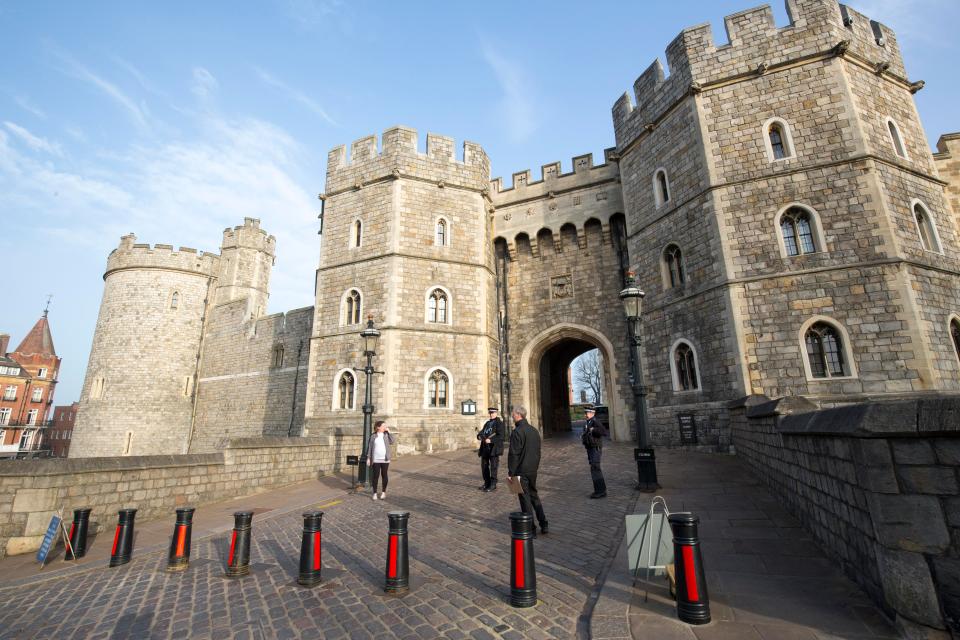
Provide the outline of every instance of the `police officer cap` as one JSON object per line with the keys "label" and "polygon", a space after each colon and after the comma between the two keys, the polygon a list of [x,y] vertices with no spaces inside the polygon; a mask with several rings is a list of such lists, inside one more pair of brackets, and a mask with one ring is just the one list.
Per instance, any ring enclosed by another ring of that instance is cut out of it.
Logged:
{"label": "police officer cap", "polygon": [[588,412],[595,413],[595,409],[593,405],[587,405],[584,409],[585,412]]}
{"label": "police officer cap", "polygon": [[488,412],[498,412],[498,408],[493,406],[489,407],[488,408]]}

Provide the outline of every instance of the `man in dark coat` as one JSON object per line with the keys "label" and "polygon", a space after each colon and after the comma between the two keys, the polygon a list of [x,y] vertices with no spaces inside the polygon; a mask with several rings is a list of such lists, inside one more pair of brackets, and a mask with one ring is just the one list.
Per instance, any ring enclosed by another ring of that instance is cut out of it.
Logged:
{"label": "man in dark coat", "polygon": [[484,484],[479,489],[488,492],[496,491],[497,485],[497,479],[500,457],[503,451],[504,429],[503,420],[498,417],[498,407],[488,407],[489,418],[477,435],[480,445],[478,453],[481,459],[481,468]]}
{"label": "man in dark coat", "polygon": [[608,433],[604,425],[595,419],[595,411],[593,406],[589,406],[585,409],[586,421],[582,436],[582,442],[586,449],[594,491],[589,497],[595,499],[606,497],[606,484],[601,468],[601,459],[603,439]]}
{"label": "man in dark coat", "polygon": [[519,496],[521,511],[525,513],[535,512],[542,534],[548,534],[548,524],[537,492],[536,481],[541,455],[541,438],[539,432],[526,421],[527,410],[519,405],[513,411],[512,415],[515,426],[510,438],[508,457],[508,472],[511,477],[519,477],[522,492]]}

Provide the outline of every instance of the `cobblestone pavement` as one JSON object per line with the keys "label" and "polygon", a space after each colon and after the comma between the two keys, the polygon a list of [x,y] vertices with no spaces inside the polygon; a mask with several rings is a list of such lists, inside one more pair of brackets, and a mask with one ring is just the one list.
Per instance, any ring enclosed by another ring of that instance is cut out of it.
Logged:
{"label": "cobblestone pavement", "polygon": [[[631,512],[639,496],[632,488],[636,471],[630,445],[618,444],[605,448],[604,465],[611,496],[604,500],[588,500],[592,487],[584,451],[576,438],[546,440],[538,484],[551,531],[535,541],[539,603],[533,609],[514,609],[509,604],[510,511],[517,511],[517,501],[502,481],[497,493],[481,493],[478,458],[473,450],[432,456],[434,464],[403,470],[402,459],[395,462],[386,502],[372,501],[367,494],[344,494],[322,506],[324,583],[309,590],[296,584],[302,523],[299,509],[271,517],[270,510],[283,499],[280,491],[236,501],[236,509],[254,508],[251,575],[236,580],[223,577],[229,537],[225,533],[194,540],[190,568],[183,574],[165,573],[165,553],[135,553],[131,564],[116,568],[99,567],[6,587],[0,577],[0,597],[8,604],[0,613],[0,638],[384,638],[570,638],[586,632],[589,609],[599,589],[598,579],[615,555],[622,535],[623,514]],[[410,593],[401,598],[383,596],[388,511],[409,510]]]}

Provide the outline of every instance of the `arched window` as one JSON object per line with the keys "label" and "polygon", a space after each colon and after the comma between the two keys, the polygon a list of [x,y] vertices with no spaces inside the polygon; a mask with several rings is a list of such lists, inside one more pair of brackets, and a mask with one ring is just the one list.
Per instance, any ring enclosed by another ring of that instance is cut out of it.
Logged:
{"label": "arched window", "polygon": [[898,127],[894,121],[888,118],[887,121],[887,126],[893,148],[897,156],[907,159],[906,151]]}
{"label": "arched window", "polygon": [[795,155],[791,130],[787,122],[779,118],[770,118],[763,124],[763,142],[770,162],[788,159]]}
{"label": "arched window", "polygon": [[352,373],[346,371],[341,374],[338,383],[338,408],[344,410],[351,410],[355,408],[355,379]]}
{"label": "arched window", "polygon": [[850,375],[850,368],[846,361],[843,340],[837,328],[826,322],[820,321],[810,326],[805,333],[805,342],[811,377],[818,378],[844,377]]}
{"label": "arched window", "polygon": [[345,320],[344,324],[359,324],[361,316],[361,293],[355,289],[351,289],[347,294],[345,298]]}
{"label": "arched window", "polygon": [[960,360],[960,319],[954,318],[950,320],[950,333],[953,343],[956,355]]}
{"label": "arched window", "polygon": [[815,253],[819,250],[814,233],[814,225],[809,211],[800,207],[790,207],[781,214],[779,223],[784,247],[787,256],[795,256],[803,254]]}
{"label": "arched window", "polygon": [[361,246],[362,242],[362,220],[356,220],[352,226],[351,232],[350,243],[351,248],[357,248]]}
{"label": "arched window", "polygon": [[665,283],[667,288],[671,288],[683,285],[685,282],[685,274],[682,257],[681,249],[675,244],[671,244],[666,247],[663,254]]}
{"label": "arched window", "polygon": [[449,377],[445,372],[439,369],[435,369],[429,375],[427,379],[427,406],[433,408],[444,408],[448,407],[448,399]]}
{"label": "arched window", "polygon": [[691,391],[700,389],[698,374],[696,354],[691,344],[681,339],[675,344],[673,349],[671,367],[675,391]]}
{"label": "arched window", "polygon": [[283,366],[284,354],[284,347],[281,343],[274,346],[273,355],[272,367],[279,368]]}
{"label": "arched window", "polygon": [[431,323],[447,324],[448,297],[446,292],[443,289],[437,288],[431,291],[428,297],[427,304],[427,321]]}
{"label": "arched window", "polygon": [[179,307],[180,295],[178,291],[174,291],[171,296],[170,305],[170,309],[176,309]]}
{"label": "arched window", "polygon": [[937,232],[932,218],[922,203],[915,200],[913,203],[913,214],[922,248],[926,251],[930,251],[942,253]]}
{"label": "arched window", "polygon": [[446,220],[442,218],[438,218],[436,223],[435,234],[435,246],[447,246],[449,242],[449,233],[448,224]]}
{"label": "arched window", "polygon": [[654,179],[654,186],[655,204],[658,208],[666,203],[670,201],[670,191],[668,178],[665,169],[661,168],[655,172]]}

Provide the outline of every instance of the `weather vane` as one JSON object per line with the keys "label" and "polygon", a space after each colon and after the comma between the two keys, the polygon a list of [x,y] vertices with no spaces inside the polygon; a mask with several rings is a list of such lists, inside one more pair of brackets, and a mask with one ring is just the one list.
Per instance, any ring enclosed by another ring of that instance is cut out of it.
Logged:
{"label": "weather vane", "polygon": [[45,308],[43,313],[44,317],[47,317],[49,309],[50,302],[52,298],[52,294],[48,294]]}

